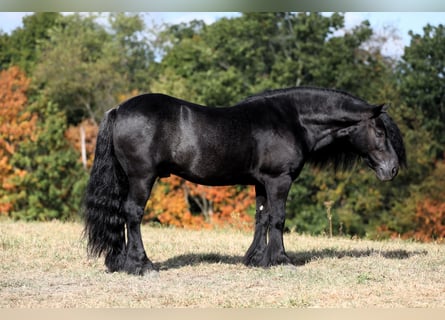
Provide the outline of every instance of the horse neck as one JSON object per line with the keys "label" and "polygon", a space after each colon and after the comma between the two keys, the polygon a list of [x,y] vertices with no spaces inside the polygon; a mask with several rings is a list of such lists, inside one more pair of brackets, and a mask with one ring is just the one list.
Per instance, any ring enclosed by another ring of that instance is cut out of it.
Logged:
{"label": "horse neck", "polygon": [[366,110],[346,105],[337,106],[333,105],[326,107],[326,105],[318,105],[316,106],[302,109],[299,113],[300,124],[305,130],[308,150],[312,150],[327,146],[335,142],[337,138],[337,134],[340,130],[357,125],[361,121],[368,117]]}

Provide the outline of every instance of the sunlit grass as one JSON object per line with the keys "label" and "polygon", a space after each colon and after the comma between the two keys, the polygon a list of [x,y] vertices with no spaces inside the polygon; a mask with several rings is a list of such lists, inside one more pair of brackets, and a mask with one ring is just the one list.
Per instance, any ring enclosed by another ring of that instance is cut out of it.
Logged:
{"label": "sunlit grass", "polygon": [[341,238],[313,237],[290,233],[285,235],[285,242],[288,253],[296,267],[280,266],[267,269],[246,267],[240,262],[252,239],[252,234],[231,230],[197,231],[143,226],[143,239],[149,257],[160,269],[159,277],[141,277],[118,273],[111,274],[104,271],[103,259],[87,260],[85,242],[81,237],[82,225],[73,223],[27,223],[4,221],[0,223],[0,288],[1,292],[0,307],[373,307],[445,307],[445,249],[443,245],[395,241],[376,242]]}

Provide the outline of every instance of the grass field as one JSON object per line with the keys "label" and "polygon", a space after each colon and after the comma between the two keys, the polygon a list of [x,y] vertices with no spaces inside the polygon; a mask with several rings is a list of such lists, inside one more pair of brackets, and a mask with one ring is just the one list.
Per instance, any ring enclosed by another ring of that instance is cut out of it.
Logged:
{"label": "grass field", "polygon": [[226,230],[212,231],[191,231],[167,228],[143,227],[143,240],[149,256],[160,269],[159,275],[140,277],[117,273],[111,274],[104,271],[103,259],[87,260],[85,242],[81,239],[82,225],[73,223],[27,223],[7,221],[0,222],[0,308],[39,307],[43,308],[66,307],[293,307],[445,307],[445,245],[423,244],[399,241],[376,242],[341,238],[311,237],[292,233],[284,235],[287,252],[297,267],[280,266],[267,269],[246,267],[240,262],[251,241],[253,234]]}

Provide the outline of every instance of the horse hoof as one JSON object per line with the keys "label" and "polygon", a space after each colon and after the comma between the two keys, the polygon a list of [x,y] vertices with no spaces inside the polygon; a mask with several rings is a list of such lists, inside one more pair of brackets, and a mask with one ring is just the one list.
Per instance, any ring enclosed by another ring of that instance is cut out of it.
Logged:
{"label": "horse hoof", "polygon": [[263,268],[268,266],[264,264],[262,264],[262,258],[260,257],[251,257],[253,258],[245,259],[243,262],[245,266],[250,267],[258,267]]}
{"label": "horse hoof", "polygon": [[142,272],[141,275],[142,276],[145,278],[151,279],[152,280],[156,280],[160,278],[160,274],[159,271],[155,270],[146,270]]}

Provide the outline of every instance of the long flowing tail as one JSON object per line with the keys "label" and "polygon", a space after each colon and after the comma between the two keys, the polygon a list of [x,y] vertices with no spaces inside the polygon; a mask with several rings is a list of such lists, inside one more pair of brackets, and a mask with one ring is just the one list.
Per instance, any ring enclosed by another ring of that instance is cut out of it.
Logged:
{"label": "long flowing tail", "polygon": [[94,257],[105,256],[105,263],[110,271],[117,271],[122,268],[125,261],[125,219],[121,208],[128,192],[128,182],[127,178],[115,156],[113,144],[113,129],[116,117],[116,109],[111,109],[105,116],[101,123],[97,139],[94,162],[88,184],[86,190],[84,206],[85,222],[85,226],[84,235],[86,236],[88,243],[87,247],[89,255]]}

